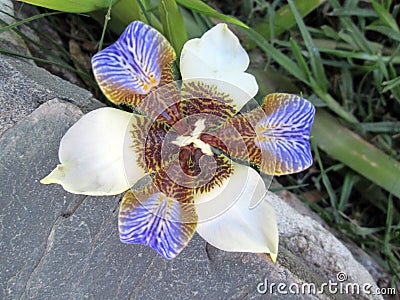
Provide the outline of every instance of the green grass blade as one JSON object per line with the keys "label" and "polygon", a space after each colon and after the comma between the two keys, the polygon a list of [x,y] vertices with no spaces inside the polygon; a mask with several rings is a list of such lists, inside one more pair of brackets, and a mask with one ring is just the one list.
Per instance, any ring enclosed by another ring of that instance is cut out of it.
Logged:
{"label": "green grass blade", "polygon": [[[24,34],[16,28],[11,29],[25,41],[35,46],[42,51],[49,57],[53,57],[54,61],[47,60],[39,61],[39,58],[28,56],[23,58],[35,60],[44,63],[53,64],[59,63],[59,67],[65,68],[78,74],[82,78],[89,81],[94,82],[89,74],[73,69],[69,69],[70,66],[64,62],[64,61],[60,56],[64,55],[70,58],[74,65],[84,71],[85,67],[78,61],[63,47],[50,38],[49,36],[38,31],[29,23],[25,25],[32,30],[45,41],[50,45],[56,49],[56,51],[51,51],[49,50],[41,44],[32,39],[28,36]],[[8,55],[18,56],[18,53],[10,52],[0,49],[4,51],[4,54],[10,54]],[[5,25],[9,25],[6,23],[0,19],[0,24]]]}
{"label": "green grass blade", "polygon": [[163,25],[164,30],[164,34],[168,39],[174,48],[178,57],[179,57],[184,44],[188,39],[186,28],[184,22],[183,16],[175,0],[159,0],[159,10],[161,21]]}
{"label": "green grass blade", "polygon": [[370,0],[374,8],[378,15],[381,22],[389,27],[394,31],[396,32],[400,32],[396,21],[392,15],[380,4],[376,1],[374,0]]}
{"label": "green grass blade", "polygon": [[305,72],[290,58],[273,46],[264,38],[261,35],[251,28],[247,29],[242,28],[241,31],[261,49],[284,69],[289,73],[306,84],[313,88],[318,97],[320,97],[329,108],[340,116],[345,120],[350,123],[357,123],[358,121],[354,116],[343,108],[331,95],[320,89],[314,79],[310,80]]}
{"label": "green grass blade", "polygon": [[345,16],[350,17],[348,16],[367,17],[376,17],[378,16],[376,12],[372,9],[358,8],[337,8],[339,9],[335,9],[331,12],[327,14],[330,16],[336,16],[341,17]]}
{"label": "green grass blade", "polygon": [[248,26],[239,20],[233,17],[229,16],[219,13],[214,9],[205,3],[200,0],[176,0],[177,3],[182,6],[187,8],[188,9],[210,16],[210,17],[214,17],[233,24],[240,26],[244,28],[248,28]]}
{"label": "green grass blade", "polygon": [[325,53],[337,56],[338,57],[349,59],[356,59],[368,61],[377,62],[378,60],[382,60],[385,63],[392,61],[395,64],[400,64],[400,57],[392,57],[377,55],[370,54],[363,52],[341,50],[339,50],[327,48],[322,48],[320,47],[319,49],[321,53]]}
{"label": "green grass blade", "polygon": [[[125,29],[132,21],[139,20],[150,25],[163,34],[163,28],[161,22],[157,19],[153,13],[147,12],[145,7],[140,0],[120,0],[112,7],[111,12],[111,19],[109,20],[108,27],[110,30],[117,34],[121,34]],[[107,12],[108,11],[102,10],[93,12],[89,14],[100,23],[104,23],[104,18]]]}
{"label": "green grass blade", "polygon": [[[364,35],[356,25],[352,21],[350,17],[343,16],[338,18],[342,28],[348,33],[340,32],[339,34],[343,37],[345,41],[351,44],[354,43],[355,47],[364,51],[370,54],[373,54],[377,51],[370,41],[368,41]],[[327,0],[334,9],[340,9],[342,8],[337,0]],[[354,7],[350,6],[346,6],[347,3],[345,3],[345,8],[353,9]],[[345,38],[349,35],[349,39]]]}
{"label": "green grass blade", "polygon": [[309,54],[310,58],[311,69],[313,73],[315,79],[318,85],[321,90],[326,92],[328,89],[328,82],[322,62],[320,54],[318,48],[314,44],[312,40],[311,36],[306,27],[303,20],[294,3],[293,0],[287,0],[294,16],[300,31],[304,40],[305,45]]}
{"label": "green grass blade", "polygon": [[400,122],[387,121],[383,121],[381,122],[367,122],[358,124],[361,130],[370,132],[379,133],[400,133]]}
{"label": "green grass blade", "polygon": [[108,23],[111,17],[111,11],[112,3],[111,0],[107,11],[107,12],[105,16],[105,20],[103,26],[102,34],[99,42],[98,51],[101,51],[103,48],[103,44],[106,31]]}
{"label": "green grass blade", "polygon": [[[289,5],[285,5],[275,12],[274,11],[273,28],[272,32],[273,32],[275,37],[278,36],[289,29],[296,25],[296,21],[294,16],[290,9]],[[326,1],[324,0],[294,0],[294,4],[296,7],[301,17],[303,18],[313,11],[323,3]],[[264,38],[269,39],[271,38],[271,32],[270,17],[267,17],[264,22],[257,25],[254,28],[257,32],[261,34]]]}
{"label": "green grass blade", "polygon": [[378,32],[388,37],[389,38],[394,40],[400,42],[400,32],[392,29],[385,26],[375,25],[370,25],[365,28],[368,30]]}
{"label": "green grass blade", "polygon": [[311,73],[307,64],[302,54],[301,55],[301,50],[295,39],[291,38],[290,41],[291,48],[295,57],[296,57],[298,63],[301,69],[304,73],[304,76],[310,80],[311,78]]}
{"label": "green grass blade", "polygon": [[314,151],[314,155],[317,162],[320,168],[321,175],[322,179],[322,181],[328,193],[330,199],[330,203],[333,209],[334,217],[335,221],[339,221],[339,216],[337,208],[337,198],[328,176],[321,159],[319,153],[317,146],[314,141],[315,140],[311,140],[311,144]]}
{"label": "green grass blade", "polygon": [[322,109],[318,109],[312,131],[312,135],[319,148],[320,148],[334,158],[342,162],[354,170],[388,191],[397,197],[400,197],[400,163],[387,155],[357,135],[340,124],[338,120]]}
{"label": "green grass blade", "polygon": [[387,81],[386,81],[382,83],[385,87],[382,92],[387,92],[387,91],[396,87],[400,87],[400,76],[398,77],[397,77],[391,80]]}
{"label": "green grass blade", "polygon": [[258,46],[269,56],[274,60],[281,65],[281,67],[300,80],[308,84],[310,84],[309,80],[308,80],[307,76],[303,70],[299,68],[297,64],[291,59],[273,46],[264,38],[260,34],[254,30],[250,28],[240,30],[245,34]]}
{"label": "green grass blade", "polygon": [[24,55],[19,53],[8,51],[9,50],[0,49],[0,54],[4,54],[22,58],[29,59],[39,62],[47,64],[55,65],[75,73],[85,78],[89,78],[87,73],[80,71],[69,65],[65,63],[61,63],[44,59],[27,55]]}
{"label": "green grass blade", "polygon": [[393,203],[392,199],[389,199],[388,204],[387,211],[387,215],[385,227],[384,246],[385,252],[390,253],[390,248],[389,246],[391,238],[390,240],[391,227],[393,222]]}
{"label": "green grass blade", "polygon": [[359,177],[359,176],[351,172],[349,172],[345,174],[344,182],[343,182],[337,209],[342,212],[345,210],[350,199],[350,195],[356,182],[358,181]]}
{"label": "green grass blade", "polygon": [[38,19],[45,17],[62,13],[63,12],[52,12],[50,13],[45,13],[36,15],[14,23],[4,26],[3,25],[0,29],[0,33],[4,32],[8,30],[13,29],[18,26],[25,24]]}

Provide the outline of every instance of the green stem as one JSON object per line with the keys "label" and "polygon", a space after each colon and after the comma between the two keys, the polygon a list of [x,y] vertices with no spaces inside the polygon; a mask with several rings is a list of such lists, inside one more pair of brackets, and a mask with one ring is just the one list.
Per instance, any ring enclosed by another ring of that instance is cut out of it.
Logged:
{"label": "green stem", "polygon": [[103,27],[103,29],[100,41],[99,42],[98,51],[101,51],[103,47],[103,43],[107,27],[109,20],[110,22],[111,14],[112,2],[111,0],[108,8],[106,16],[105,14],[105,19]]}
{"label": "green stem", "polygon": [[344,120],[350,123],[358,123],[358,121],[356,117],[351,113],[346,111],[329,93],[326,93],[319,89],[311,86],[318,97],[320,97],[330,109],[334,112]]}
{"label": "green stem", "polygon": [[[136,0],[120,0],[112,7],[111,12],[111,18],[108,26],[114,33],[121,34],[128,25],[135,20],[139,20],[148,23],[147,19],[145,14]],[[153,13],[146,12],[151,22],[151,26],[153,27],[162,33],[163,31],[162,25],[159,20],[155,17]],[[104,18],[106,11],[102,10],[91,12],[91,16],[97,20],[98,22],[103,23]]]}

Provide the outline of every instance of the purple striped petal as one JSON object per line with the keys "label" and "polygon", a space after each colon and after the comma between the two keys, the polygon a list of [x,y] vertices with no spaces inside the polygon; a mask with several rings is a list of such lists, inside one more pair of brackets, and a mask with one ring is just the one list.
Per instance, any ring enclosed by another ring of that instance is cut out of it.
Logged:
{"label": "purple striped petal", "polygon": [[123,103],[137,105],[142,96],[148,94],[153,87],[157,87],[161,82],[163,77],[169,77],[162,73],[169,72],[169,64],[175,60],[175,53],[172,47],[166,39],[157,31],[151,27],[139,21],[134,21],[125,30],[121,36],[115,43],[94,55],[92,59],[92,66],[95,77],[98,82],[101,89],[110,101],[118,104]]}
{"label": "purple striped petal", "polygon": [[185,223],[183,220],[189,215],[192,220],[197,218],[193,206],[192,210],[188,205],[184,205],[160,192],[156,193],[145,199],[138,201],[132,191],[128,191],[124,197],[121,204],[119,216],[119,226],[120,240],[125,243],[142,244],[149,246],[165,258],[170,259],[174,258],[187,244],[195,232],[196,223]]}
{"label": "purple striped petal", "polygon": [[262,107],[266,115],[257,123],[256,128],[257,135],[256,144],[261,150],[263,154],[263,161],[261,167],[262,171],[269,174],[281,175],[299,172],[309,167],[312,163],[312,157],[310,147],[310,132],[315,113],[315,108],[310,102],[296,95],[286,94],[281,93],[268,95],[265,99]]}

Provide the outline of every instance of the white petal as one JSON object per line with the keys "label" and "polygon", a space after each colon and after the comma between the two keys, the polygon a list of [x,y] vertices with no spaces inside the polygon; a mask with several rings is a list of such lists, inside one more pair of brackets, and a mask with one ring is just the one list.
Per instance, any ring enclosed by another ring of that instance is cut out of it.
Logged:
{"label": "white petal", "polygon": [[[249,58],[246,52],[241,45],[237,37],[231,32],[226,24],[218,24],[205,33],[200,39],[194,39],[187,42],[183,48],[180,60],[180,68],[183,79],[211,78],[220,81],[224,81],[243,91],[239,96],[236,91],[232,92],[232,96],[239,110],[248,100],[255,96],[258,90],[257,82],[253,76],[245,72],[249,64]],[[227,92],[227,85],[222,89]]]}
{"label": "white petal", "polygon": [[62,185],[64,189],[72,193],[90,195],[115,195],[123,192],[133,185],[135,182],[145,174],[144,170],[140,168],[136,165],[136,155],[130,147],[132,143],[128,128],[130,124],[132,114],[119,110],[111,108],[100,108],[89,113],[84,116],[67,131],[60,142],[59,155],[60,164],[45,178],[41,182],[45,184],[56,183]]}
{"label": "white petal", "polygon": [[226,24],[220,23],[215,26],[203,34],[204,35],[200,38],[189,40],[184,46],[183,51],[187,51],[190,53],[185,53],[181,57],[181,64],[187,59],[192,55],[201,60],[202,65],[206,64],[219,70],[232,71],[245,71],[249,64],[249,58],[245,50],[241,45],[239,40],[230,30]]}
{"label": "white petal", "polygon": [[[233,163],[234,173],[230,178],[225,181],[221,187],[214,188],[211,192],[205,194],[197,195],[195,202],[196,210],[199,219],[197,228],[197,232],[210,244],[222,250],[236,252],[270,253],[272,260],[276,259],[278,248],[278,232],[276,219],[273,207],[267,201],[265,197],[267,189],[262,179],[256,171],[249,167]],[[254,203],[258,204],[254,207]]]}

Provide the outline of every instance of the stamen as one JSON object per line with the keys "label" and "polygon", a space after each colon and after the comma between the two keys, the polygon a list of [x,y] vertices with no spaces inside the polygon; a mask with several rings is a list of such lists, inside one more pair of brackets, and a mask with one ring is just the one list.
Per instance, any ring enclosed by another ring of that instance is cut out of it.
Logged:
{"label": "stamen", "polygon": [[177,137],[175,141],[172,141],[172,143],[180,147],[183,147],[192,144],[196,147],[200,149],[205,155],[213,156],[214,154],[212,150],[210,145],[199,139],[200,136],[205,128],[205,119],[201,119],[195,122],[195,128],[193,131],[190,136],[181,135]]}
{"label": "stamen", "polygon": [[195,128],[192,133],[191,136],[195,137],[197,140],[206,127],[205,126],[205,119],[199,119],[201,120],[197,120],[195,124]]}

